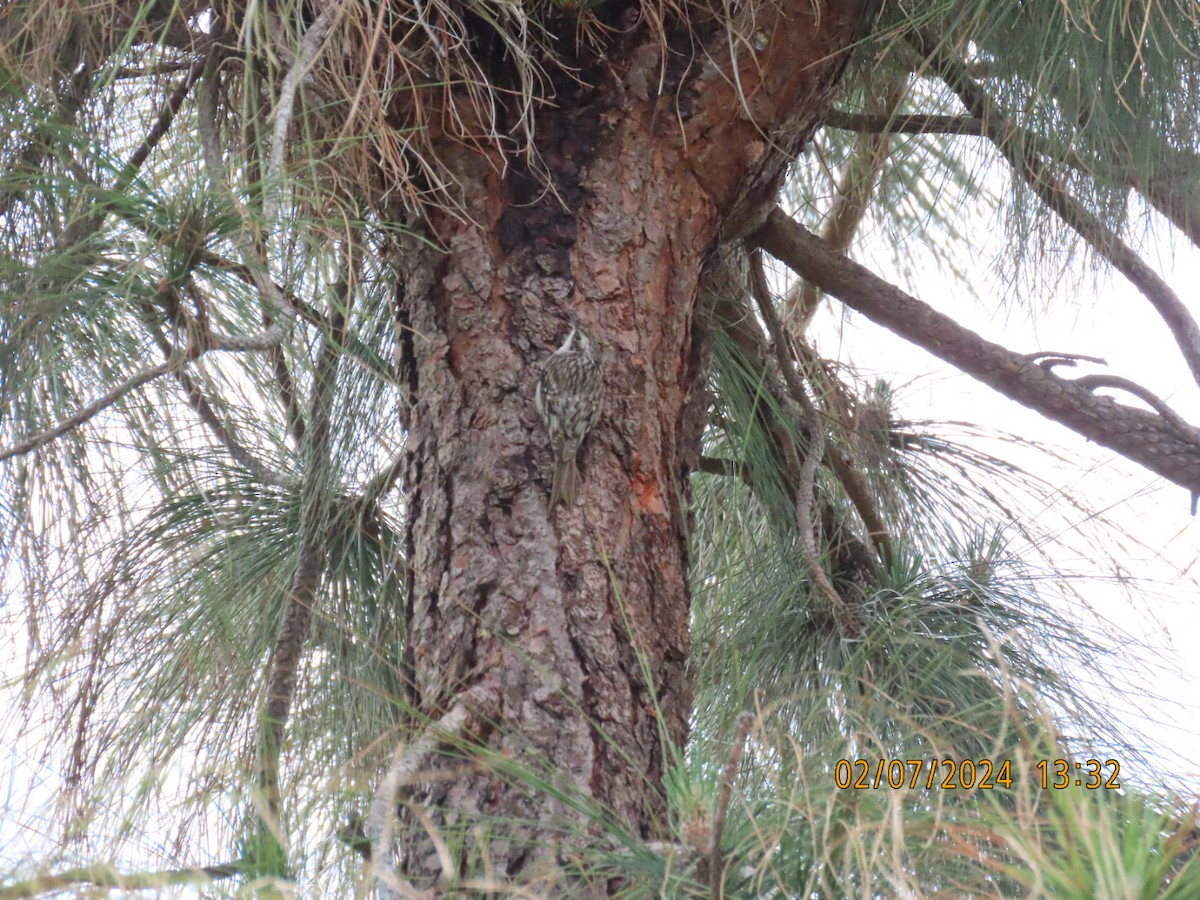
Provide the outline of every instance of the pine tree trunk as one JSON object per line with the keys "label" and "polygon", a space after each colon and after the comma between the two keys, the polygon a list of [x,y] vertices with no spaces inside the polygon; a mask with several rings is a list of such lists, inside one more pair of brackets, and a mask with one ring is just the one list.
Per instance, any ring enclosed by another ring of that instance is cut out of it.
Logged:
{"label": "pine tree trunk", "polygon": [[[707,371],[704,328],[694,306],[706,258],[719,243],[745,234],[773,206],[783,168],[815,128],[873,2],[763,3],[738,48],[738,79],[732,79],[727,38],[715,23],[681,35],[663,67],[662,49],[651,35],[610,47],[608,59],[583,72],[589,85],[559,83],[555,106],[538,110],[537,149],[546,174],[490,151],[447,140],[441,158],[458,177],[468,216],[426,211],[427,244],[412,242],[399,258],[403,287],[397,304],[402,375],[410,391],[408,659],[414,684],[411,700],[424,721],[439,718],[473,687],[494,700],[475,723],[469,739],[541,774],[558,788],[599,803],[635,836],[664,837],[666,741],[680,747],[686,739],[691,698],[688,681],[688,472],[697,459]],[[563,821],[580,819],[568,805],[528,790],[486,765],[470,771],[458,766],[451,778],[414,785],[403,798],[448,832],[492,819],[490,862],[495,876],[527,876],[552,864]],[[542,364],[568,331],[571,312],[603,348],[604,398],[599,417],[580,454],[581,486],[577,504],[548,508],[552,455],[532,400]],[[424,884],[443,873],[416,825],[404,838],[406,876]],[[692,56],[694,39],[707,40],[710,53]]]}

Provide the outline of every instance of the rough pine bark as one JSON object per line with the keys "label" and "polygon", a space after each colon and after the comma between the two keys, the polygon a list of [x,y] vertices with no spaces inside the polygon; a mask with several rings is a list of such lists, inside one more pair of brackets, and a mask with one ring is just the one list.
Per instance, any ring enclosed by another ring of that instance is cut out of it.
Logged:
{"label": "rough pine bark", "polygon": [[[666,744],[683,745],[688,727],[688,473],[697,460],[707,366],[703,322],[694,308],[704,263],[716,246],[753,230],[773,204],[783,172],[824,114],[852,44],[873,11],[873,0],[782,0],[742,4],[731,40],[723,22],[701,16],[674,29],[668,45],[642,25],[610,39],[604,54],[578,60],[579,79],[558,78],[554,103],[537,111],[536,148],[542,170],[447,135],[438,148],[440,160],[458,180],[465,214],[423,210],[424,237],[397,255],[402,284],[397,300],[400,370],[409,391],[408,658],[417,720],[434,721],[465,695],[492,698],[474,716],[465,739],[547,776],[558,788],[597,803],[635,834],[650,838],[664,835]],[[459,759],[451,776],[410,786],[403,798],[409,810],[424,809],[443,833],[491,820],[491,873],[525,878],[552,868],[563,821],[580,818],[568,805],[534,793],[487,765],[464,769]],[[551,453],[532,400],[540,366],[565,335],[574,315],[603,349],[604,393],[600,416],[580,455],[581,487],[577,504],[549,508]],[[439,877],[440,865],[416,823],[403,838],[405,875],[420,884]]]}

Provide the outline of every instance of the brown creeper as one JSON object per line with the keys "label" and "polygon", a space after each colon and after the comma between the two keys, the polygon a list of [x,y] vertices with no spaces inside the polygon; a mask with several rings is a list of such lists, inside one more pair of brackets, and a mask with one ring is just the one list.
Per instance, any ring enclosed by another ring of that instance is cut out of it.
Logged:
{"label": "brown creeper", "polygon": [[577,495],[579,476],[576,459],[579,447],[594,421],[598,411],[602,384],[600,359],[595,345],[582,329],[574,325],[563,344],[545,363],[535,394],[535,405],[549,433],[554,457],[554,469],[550,504],[552,509],[560,500],[573,505]]}

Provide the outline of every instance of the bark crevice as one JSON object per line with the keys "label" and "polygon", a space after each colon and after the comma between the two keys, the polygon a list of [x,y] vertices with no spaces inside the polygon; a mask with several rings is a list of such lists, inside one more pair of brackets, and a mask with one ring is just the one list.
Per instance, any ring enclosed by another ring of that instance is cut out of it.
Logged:
{"label": "bark crevice", "polygon": [[[564,821],[579,820],[578,806],[535,793],[548,764],[559,789],[597,806],[642,838],[667,832],[664,778],[674,747],[685,742],[691,701],[685,664],[688,650],[688,473],[698,462],[709,354],[703,325],[694,319],[701,272],[715,245],[756,217],[795,149],[815,129],[870,0],[812,11],[807,0],[790,0],[758,10],[770,19],[764,56],[740,59],[741,98],[732,79],[708,66],[666,66],[681,82],[661,84],[661,51],[644,22],[612,58],[612,71],[626,74],[564,93],[557,106],[540,108],[532,162],[502,158],[496,148],[447,143],[440,159],[462,189],[463,209],[426,209],[428,231],[439,247],[414,243],[397,257],[406,286],[397,319],[412,332],[398,347],[413,393],[407,415],[411,453],[425,458],[410,465],[408,637],[418,721],[436,720],[448,699],[486,678],[498,686],[498,722],[486,748],[510,761],[503,773],[484,770],[416,789],[412,802],[460,824],[474,815],[505,820],[506,837],[489,851],[497,873],[557,865],[552,856]],[[549,508],[551,450],[531,400],[542,364],[576,320],[598,342],[604,364],[600,415],[582,449],[580,498],[574,506]],[[441,877],[417,823],[411,821],[402,871],[418,885]],[[673,103],[695,87],[687,120],[674,115]]]}

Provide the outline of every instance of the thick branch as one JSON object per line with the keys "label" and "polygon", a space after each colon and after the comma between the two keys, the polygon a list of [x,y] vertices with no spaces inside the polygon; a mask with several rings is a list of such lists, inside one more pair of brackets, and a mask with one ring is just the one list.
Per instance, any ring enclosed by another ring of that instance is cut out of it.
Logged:
{"label": "thick branch", "polygon": [[[1039,144],[1000,139],[990,128],[989,137],[1018,174],[1038,197],[1098,253],[1126,277],[1152,304],[1172,333],[1196,382],[1200,385],[1200,326],[1169,285],[1104,223],[1070,195],[1057,179],[1046,169]],[[974,117],[1000,123],[1009,121],[1004,112],[969,75],[964,64],[950,57],[917,34],[911,41]]]}
{"label": "thick branch", "polygon": [[902,115],[850,113],[831,108],[824,116],[823,125],[837,129],[872,134],[939,134],[981,136],[993,136],[992,123],[984,119],[966,116],[920,114]]}
{"label": "thick branch", "polygon": [[1192,491],[1200,491],[1200,443],[1185,439],[1175,423],[1145,410],[1126,406],[1094,393],[1089,387],[1058,376],[1028,357],[990,342],[826,246],[819,238],[777,208],[754,238],[762,248],[860,313],[1013,399]]}

